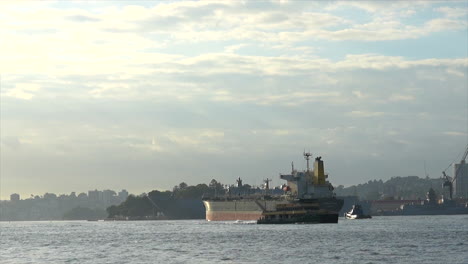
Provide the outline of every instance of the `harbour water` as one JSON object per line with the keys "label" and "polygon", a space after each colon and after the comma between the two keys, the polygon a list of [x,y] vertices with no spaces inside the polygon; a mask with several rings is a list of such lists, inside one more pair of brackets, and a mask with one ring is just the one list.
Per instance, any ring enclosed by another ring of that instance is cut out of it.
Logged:
{"label": "harbour water", "polygon": [[258,225],[252,222],[207,222],[203,220],[171,221],[137,221],[105,222],[69,221],[43,222],[0,222],[0,263],[139,263],[393,263],[468,263],[468,214],[455,216],[408,216],[376,217],[364,220],[346,220],[341,217],[338,224],[286,225]]}

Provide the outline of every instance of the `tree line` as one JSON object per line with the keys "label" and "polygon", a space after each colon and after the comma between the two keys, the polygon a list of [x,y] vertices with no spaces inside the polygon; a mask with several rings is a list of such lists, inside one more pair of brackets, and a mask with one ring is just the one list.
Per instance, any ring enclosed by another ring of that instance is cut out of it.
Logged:
{"label": "tree line", "polygon": [[203,196],[212,196],[225,194],[225,189],[221,183],[214,179],[208,184],[199,184],[191,186],[183,182],[175,186],[172,191],[160,191],[156,190],[136,196],[137,195],[129,195],[126,201],[118,205],[111,206],[107,208],[108,218],[128,217],[131,218],[157,217],[162,215],[170,219],[201,218],[205,216],[200,214],[204,212],[201,200]]}
{"label": "tree line", "polygon": [[444,190],[442,186],[444,180],[440,178],[421,178],[417,176],[409,176],[403,177],[397,176],[399,177],[393,177],[385,182],[381,180],[371,180],[363,184],[354,185],[347,187],[340,185],[335,188],[335,191],[338,196],[357,196],[362,200],[389,200],[393,199],[402,200],[409,200],[426,199],[426,196],[430,188],[433,188],[438,197],[442,196],[447,197],[447,190]]}

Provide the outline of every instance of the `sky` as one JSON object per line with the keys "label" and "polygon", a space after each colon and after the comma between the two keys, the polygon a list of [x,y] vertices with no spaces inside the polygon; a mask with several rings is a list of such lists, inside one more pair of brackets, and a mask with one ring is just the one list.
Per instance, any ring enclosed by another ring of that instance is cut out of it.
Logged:
{"label": "sky", "polygon": [[215,179],[225,184],[233,184],[238,176],[251,185],[260,185],[265,178],[273,179],[273,185],[283,184],[277,175],[290,171],[292,161],[297,169],[305,169],[304,151],[323,158],[331,184],[345,186],[398,176],[416,175],[437,178],[453,162],[460,158],[468,141],[468,1],[371,1],[284,1],[96,1],[1,1],[0,6],[0,199],[9,199],[10,193],[19,193],[23,199],[33,194],[83,192],[95,189],[125,189],[136,194],[156,190],[168,190],[182,182],[194,185]]}

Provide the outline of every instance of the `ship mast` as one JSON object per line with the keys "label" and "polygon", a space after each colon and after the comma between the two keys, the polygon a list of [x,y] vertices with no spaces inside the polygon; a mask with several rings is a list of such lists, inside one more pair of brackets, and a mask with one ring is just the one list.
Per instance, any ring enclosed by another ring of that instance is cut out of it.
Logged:
{"label": "ship mast", "polygon": [[269,187],[269,182],[273,181],[272,180],[268,178],[265,180],[264,181],[265,185],[263,186],[265,186],[265,190],[267,190],[267,192],[270,188]]}
{"label": "ship mast", "polygon": [[311,171],[310,170],[309,163],[310,157],[313,155],[309,152],[306,153],[305,150],[303,154],[304,156],[304,157],[307,161],[307,172]]}

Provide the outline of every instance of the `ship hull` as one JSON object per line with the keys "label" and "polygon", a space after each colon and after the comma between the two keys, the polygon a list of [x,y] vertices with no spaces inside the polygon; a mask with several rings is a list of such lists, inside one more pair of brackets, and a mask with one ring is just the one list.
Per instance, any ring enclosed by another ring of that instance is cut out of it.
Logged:
{"label": "ship hull", "polygon": [[274,210],[277,204],[286,203],[288,201],[280,200],[266,200],[244,199],[238,200],[207,200],[203,201],[206,209],[206,220],[211,221],[234,221],[238,220],[249,221],[255,221],[261,218],[262,214],[264,210]]}
{"label": "ship hull", "polygon": [[331,214],[325,213],[321,213],[323,214],[306,214],[301,216],[288,218],[284,219],[279,218],[271,219],[267,219],[263,218],[257,221],[258,224],[313,224],[334,223],[338,223],[338,215],[337,213]]}
{"label": "ship hull", "polygon": [[[269,211],[275,211],[278,205],[285,204],[289,204],[292,202],[282,199],[272,200],[250,199],[240,199],[238,200],[205,200],[203,201],[206,211],[206,220],[211,221],[234,221],[238,220],[249,221],[256,221],[262,218],[264,212]],[[324,199],[319,199],[307,201],[307,203],[314,203],[317,205],[317,209],[325,210],[333,214],[338,213],[343,204],[343,200],[332,198],[326,198]]]}

